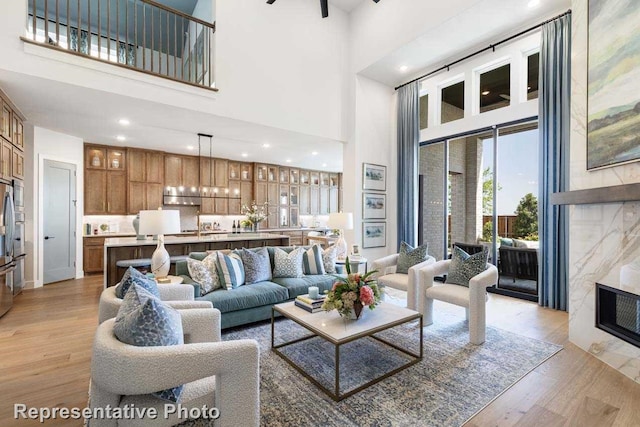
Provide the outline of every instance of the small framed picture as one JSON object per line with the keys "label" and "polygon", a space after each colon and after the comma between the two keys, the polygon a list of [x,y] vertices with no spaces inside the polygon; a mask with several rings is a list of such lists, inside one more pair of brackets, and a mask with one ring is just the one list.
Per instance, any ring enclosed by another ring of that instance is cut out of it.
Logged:
{"label": "small framed picture", "polygon": [[362,178],[363,182],[363,189],[367,190],[386,191],[386,166],[367,163],[363,163],[363,174]]}
{"label": "small framed picture", "polygon": [[360,252],[359,245],[357,244],[353,244],[352,246],[351,255],[355,257],[359,257],[360,256]]}
{"label": "small framed picture", "polygon": [[362,224],[363,230],[363,248],[386,247],[386,222],[369,222]]}
{"label": "small framed picture", "polygon": [[374,219],[386,219],[386,195],[379,193],[369,193],[365,192],[363,195],[363,220]]}

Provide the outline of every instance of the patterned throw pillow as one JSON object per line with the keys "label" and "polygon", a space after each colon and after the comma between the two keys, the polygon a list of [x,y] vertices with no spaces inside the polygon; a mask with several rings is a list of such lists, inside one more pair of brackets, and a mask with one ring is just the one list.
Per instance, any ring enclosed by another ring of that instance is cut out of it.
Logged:
{"label": "patterned throw pillow", "polygon": [[[183,332],[180,314],[174,309],[164,303],[140,286],[133,284],[127,292],[115,320],[114,327],[114,333],[118,340],[129,345],[140,346],[166,346],[183,344]],[[173,402],[178,402],[183,389],[183,384],[176,387],[153,393],[156,397]]]}
{"label": "patterned throw pillow", "polygon": [[221,252],[216,252],[217,260],[216,262],[218,275],[221,285],[229,290],[229,289],[236,288],[245,284],[245,273],[243,263],[239,255],[234,253],[226,255]]}
{"label": "patterned throw pillow", "polygon": [[217,272],[217,255],[214,253],[208,255],[202,262],[192,258],[186,258],[189,275],[194,281],[200,284],[201,296],[205,295],[222,287]]}
{"label": "patterned throw pillow", "polygon": [[155,280],[149,278],[134,268],[130,266],[125,272],[115,290],[116,297],[123,298],[132,284],[136,284],[142,287],[157,297],[160,298],[159,292]]}
{"label": "patterned throw pillow", "polygon": [[335,263],[337,256],[337,248],[334,244],[323,251],[322,255],[323,265],[326,274],[336,274]]}
{"label": "patterned throw pillow", "polygon": [[245,278],[245,284],[249,284],[271,280],[272,276],[269,254],[266,247],[254,251],[243,248],[239,253],[244,266]]}
{"label": "patterned throw pillow", "polygon": [[468,287],[470,279],[486,270],[488,266],[487,267],[488,252],[484,251],[471,255],[468,254],[463,250],[458,247],[454,246],[450,265],[447,277],[445,283],[454,284]]}
{"label": "patterned throw pillow", "polygon": [[403,241],[401,245],[396,269],[396,273],[408,274],[408,269],[422,262],[426,261],[428,254],[427,252],[428,248],[427,244],[422,245],[415,248]]}
{"label": "patterned throw pillow", "polygon": [[312,247],[304,252],[302,260],[304,273],[306,275],[321,275],[325,274],[325,270],[323,262],[323,255],[321,247],[318,245],[313,245]]}
{"label": "patterned throw pillow", "polygon": [[278,278],[298,278],[303,276],[302,258],[305,250],[301,248],[297,248],[288,253],[278,248],[275,248],[274,253],[274,259],[275,265],[273,273],[273,277]]}

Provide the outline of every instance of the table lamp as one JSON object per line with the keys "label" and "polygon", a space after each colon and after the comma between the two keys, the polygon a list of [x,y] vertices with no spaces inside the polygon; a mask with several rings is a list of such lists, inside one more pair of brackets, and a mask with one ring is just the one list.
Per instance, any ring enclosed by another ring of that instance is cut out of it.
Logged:
{"label": "table lamp", "polygon": [[170,268],[170,257],[164,246],[164,234],[180,233],[180,214],[178,210],[163,210],[160,208],[157,210],[150,210],[140,211],[140,234],[147,235],[157,235],[158,244],[156,249],[152,255],[151,262],[151,272],[158,278],[163,278],[167,276]]}
{"label": "table lamp", "polygon": [[344,230],[349,230],[353,229],[353,214],[340,212],[341,213],[331,213],[327,222],[327,227],[331,229],[338,229],[340,233],[339,239],[335,244],[337,251],[336,251],[338,259],[343,259],[346,257],[348,248],[346,240],[344,238]]}

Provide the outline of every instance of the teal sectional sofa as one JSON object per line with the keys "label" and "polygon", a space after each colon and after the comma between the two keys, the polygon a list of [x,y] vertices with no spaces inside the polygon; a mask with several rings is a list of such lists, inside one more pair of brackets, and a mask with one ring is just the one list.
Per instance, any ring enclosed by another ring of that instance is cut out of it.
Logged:
{"label": "teal sectional sofa", "polygon": [[[211,302],[215,308],[219,309],[222,315],[221,327],[223,329],[269,319],[271,315],[271,307],[275,304],[293,300],[299,295],[308,293],[308,286],[317,286],[321,294],[326,290],[330,290],[336,278],[331,275],[308,275],[298,278],[273,278],[269,281],[265,281],[247,285],[243,285],[231,290],[219,289],[200,297],[200,285],[193,281],[189,274],[186,261],[177,261],[176,266],[176,274],[182,277],[185,284],[190,284],[194,285],[195,300]],[[202,260],[209,254],[205,252],[195,252],[188,255],[193,259]],[[267,247],[273,272],[274,262],[273,247]],[[280,247],[280,249],[290,251],[294,247]]]}

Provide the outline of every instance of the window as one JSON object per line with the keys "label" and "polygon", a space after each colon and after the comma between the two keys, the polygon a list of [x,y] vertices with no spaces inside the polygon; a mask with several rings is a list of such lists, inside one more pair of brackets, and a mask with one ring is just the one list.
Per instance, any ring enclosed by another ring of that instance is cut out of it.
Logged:
{"label": "window", "polygon": [[419,118],[420,130],[428,128],[428,95],[424,95],[419,98]]}
{"label": "window", "polygon": [[539,71],[539,53],[535,53],[527,57],[527,66],[528,70],[527,77],[527,100],[535,99],[538,98]]}
{"label": "window", "polygon": [[511,96],[510,89],[510,63],[487,72],[480,74],[479,96],[480,102],[480,113],[508,106],[510,105]]}
{"label": "window", "polygon": [[445,123],[464,118],[464,81],[452,85],[442,89],[441,116],[441,123]]}

